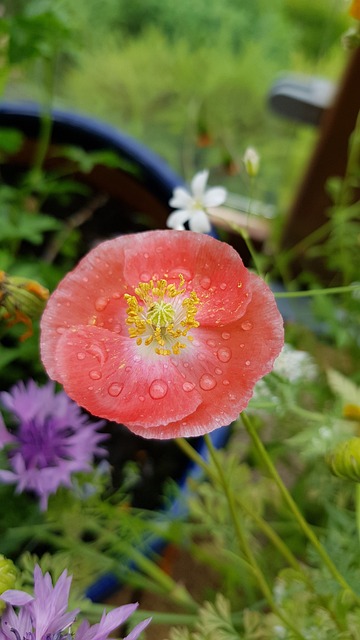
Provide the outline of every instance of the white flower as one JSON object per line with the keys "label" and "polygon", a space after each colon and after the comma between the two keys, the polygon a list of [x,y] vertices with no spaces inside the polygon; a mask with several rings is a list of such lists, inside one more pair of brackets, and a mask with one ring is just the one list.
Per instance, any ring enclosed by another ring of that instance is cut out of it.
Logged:
{"label": "white flower", "polygon": [[207,213],[207,208],[219,206],[224,203],[227,195],[226,189],[219,187],[206,188],[209,172],[208,170],[203,170],[195,175],[192,180],[190,185],[191,193],[182,187],[178,187],[174,189],[173,195],[169,202],[170,206],[178,210],[171,213],[167,220],[167,226],[174,229],[181,230],[185,229],[185,223],[187,223],[191,231],[207,233],[211,230],[211,225]]}

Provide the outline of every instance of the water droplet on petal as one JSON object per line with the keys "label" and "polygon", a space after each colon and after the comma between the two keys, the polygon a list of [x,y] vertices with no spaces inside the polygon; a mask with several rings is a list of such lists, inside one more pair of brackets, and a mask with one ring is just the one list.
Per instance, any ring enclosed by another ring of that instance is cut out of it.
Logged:
{"label": "water droplet on petal", "polygon": [[227,286],[227,284],[225,283],[221,283],[219,286],[221,290],[225,290]]}
{"label": "water droplet on petal", "polygon": [[108,391],[109,395],[112,397],[118,397],[122,391],[125,385],[117,383],[113,383],[109,386]]}
{"label": "water droplet on petal", "polygon": [[82,279],[84,283],[87,283],[88,281],[88,277],[84,276]]}
{"label": "water droplet on petal", "polygon": [[222,333],[222,337],[225,341],[226,340],[230,339],[231,335],[229,332],[224,332]]}
{"label": "water droplet on petal", "polygon": [[78,352],[77,355],[77,359],[80,360],[84,360],[86,358],[86,354],[83,352]]}
{"label": "water droplet on petal", "polygon": [[222,384],[226,386],[230,384],[229,380],[228,379],[224,379],[222,382]]}
{"label": "water droplet on petal", "polygon": [[253,325],[250,321],[245,321],[241,324],[241,328],[245,331],[249,331],[248,330],[252,329]]}
{"label": "water droplet on petal", "polygon": [[201,352],[197,354],[197,356],[198,360],[202,361],[206,359],[206,357],[204,353]]}
{"label": "water droplet on petal", "polygon": [[217,356],[220,361],[225,363],[229,361],[230,360],[232,355],[231,350],[227,347],[221,347],[217,352]]}
{"label": "water droplet on petal", "polygon": [[112,294],[112,298],[116,300],[116,299],[120,299],[122,296],[119,292],[115,292]]}
{"label": "water droplet on petal", "polygon": [[135,361],[136,363],[141,361],[141,356],[137,355],[134,355],[133,359],[134,363]]}
{"label": "water droplet on petal", "polygon": [[140,280],[143,282],[149,282],[151,280],[151,276],[148,272],[144,272],[140,274]]}
{"label": "water droplet on petal", "polygon": [[244,343],[242,343],[238,346],[241,348],[244,348],[245,344],[244,346]]}
{"label": "water droplet on petal", "polygon": [[87,349],[90,355],[94,356],[98,361],[101,367],[103,366],[107,358],[107,354],[105,349],[103,348],[98,344],[91,344]]}
{"label": "water droplet on petal", "polygon": [[200,281],[200,284],[202,288],[206,290],[209,289],[210,285],[211,285],[211,281],[209,277],[208,276],[204,276]]}
{"label": "water droplet on petal", "polygon": [[149,388],[149,392],[150,396],[154,399],[159,399],[163,398],[166,394],[168,390],[168,385],[163,381],[159,379],[157,379],[152,382]]}
{"label": "water droplet on petal", "polygon": [[250,360],[246,360],[245,363],[246,366],[249,366],[251,364]]}
{"label": "water droplet on petal", "polygon": [[139,396],[138,398],[140,402],[144,402],[145,398],[144,396]]}
{"label": "water droplet on petal", "polygon": [[101,379],[102,375],[100,371],[96,370],[91,370],[89,373],[89,377],[93,380],[97,380]]}
{"label": "water droplet on petal", "polygon": [[182,386],[184,391],[188,392],[192,391],[195,387],[195,384],[191,382],[184,382]]}
{"label": "water droplet on petal", "polygon": [[65,329],[64,327],[57,327],[56,332],[61,335],[62,334],[64,333]]}
{"label": "water droplet on petal", "polygon": [[207,344],[211,347],[216,347],[216,341],[212,339],[208,339],[210,340],[207,340]]}
{"label": "water droplet on petal", "polygon": [[221,375],[222,373],[222,369],[221,369],[218,367],[216,367],[214,371],[216,373],[214,374]]}
{"label": "water droplet on petal", "polygon": [[109,303],[109,301],[107,298],[101,297],[95,301],[95,307],[96,311],[101,312],[106,308]]}
{"label": "water droplet on petal", "polygon": [[213,389],[216,385],[217,383],[215,379],[212,375],[208,374],[203,374],[200,379],[200,383],[199,381],[200,387],[204,390],[209,390]]}

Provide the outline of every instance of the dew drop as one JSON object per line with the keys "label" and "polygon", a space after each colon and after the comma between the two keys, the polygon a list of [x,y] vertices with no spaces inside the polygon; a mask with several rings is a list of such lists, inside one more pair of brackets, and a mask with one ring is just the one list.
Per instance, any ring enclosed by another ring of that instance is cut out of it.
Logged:
{"label": "dew drop", "polygon": [[86,354],[83,352],[78,352],[77,355],[77,359],[80,360],[80,361],[85,359],[86,358]]}
{"label": "dew drop", "polygon": [[91,370],[89,373],[89,377],[93,380],[97,380],[101,379],[102,375],[100,371],[96,370]]}
{"label": "dew drop", "polygon": [[94,356],[98,361],[101,367],[103,366],[107,358],[107,354],[105,350],[97,344],[93,344],[88,347],[88,351],[90,355]]}
{"label": "dew drop", "polygon": [[191,382],[184,382],[182,386],[184,391],[189,392],[193,390],[195,386],[195,384]]}
{"label": "dew drop", "polygon": [[122,391],[125,385],[117,383],[113,383],[109,386],[108,391],[109,395],[112,397],[118,397]]}
{"label": "dew drop", "polygon": [[149,257],[149,253],[146,252],[142,255],[144,255],[144,258],[148,259]]}
{"label": "dew drop", "polygon": [[145,398],[145,397],[141,395],[141,396],[138,397],[138,398],[140,402],[144,402]]}
{"label": "dew drop", "polygon": [[89,391],[93,391],[94,387],[93,386],[89,386],[88,389]]}
{"label": "dew drop", "polygon": [[245,331],[249,331],[248,330],[252,329],[253,325],[250,321],[245,321],[241,324],[241,328]]}
{"label": "dew drop", "polygon": [[219,287],[221,290],[225,290],[227,288],[227,284],[225,283],[221,283],[219,286]]}
{"label": "dew drop", "polygon": [[202,288],[206,290],[210,288],[211,282],[210,278],[208,276],[205,276],[200,280],[200,284]]}
{"label": "dew drop", "polygon": [[221,369],[218,367],[216,367],[214,371],[216,373],[214,374],[221,375],[222,373],[222,369]]}
{"label": "dew drop", "polygon": [[62,334],[64,333],[65,329],[64,327],[57,327],[56,332],[61,335]]}
{"label": "dew drop", "polygon": [[141,356],[137,355],[134,355],[133,360],[133,361],[137,363],[141,361]]}
{"label": "dew drop", "polygon": [[122,333],[122,328],[121,324],[117,324],[119,323],[115,324],[114,325],[112,329],[113,332],[118,333]]}
{"label": "dew drop", "polygon": [[249,366],[251,364],[250,360],[246,360],[245,363],[246,366]]}
{"label": "dew drop", "polygon": [[106,308],[109,303],[109,301],[107,298],[101,297],[95,301],[95,307],[96,311],[101,312]]}
{"label": "dew drop", "polygon": [[148,272],[144,272],[140,274],[140,280],[143,282],[149,282],[151,280],[151,276]]}
{"label": "dew drop", "polygon": [[197,354],[197,356],[198,360],[202,361],[206,359],[206,357],[204,353],[201,352]]}
{"label": "dew drop", "polygon": [[212,339],[208,339],[210,340],[207,340],[207,344],[211,347],[216,347],[216,341]]}
{"label": "dew drop", "polygon": [[112,298],[116,300],[121,298],[122,297],[120,293],[119,292],[115,292],[112,294]]}
{"label": "dew drop", "polygon": [[226,386],[230,384],[229,380],[228,379],[224,379],[222,382],[222,384]]}
{"label": "dew drop", "polygon": [[238,346],[241,348],[244,348],[245,344],[244,346],[244,343],[242,343]]}
{"label": "dew drop", "polygon": [[217,356],[220,361],[224,363],[228,362],[231,358],[232,354],[230,349],[227,347],[221,347],[217,352]]}
{"label": "dew drop", "polygon": [[222,337],[225,341],[226,340],[230,339],[231,335],[229,332],[224,332],[222,333]]}
{"label": "dew drop", "polygon": [[151,384],[149,388],[149,392],[150,396],[154,399],[159,399],[163,398],[166,394],[168,390],[168,386],[167,386],[166,382],[163,381],[159,379],[155,379]]}
{"label": "dew drop", "polygon": [[84,283],[87,283],[88,281],[88,277],[84,276],[82,279]]}
{"label": "dew drop", "polygon": [[200,387],[204,390],[209,390],[213,389],[216,385],[217,383],[215,379],[212,375],[208,374],[203,374],[200,379],[200,383],[199,381]]}

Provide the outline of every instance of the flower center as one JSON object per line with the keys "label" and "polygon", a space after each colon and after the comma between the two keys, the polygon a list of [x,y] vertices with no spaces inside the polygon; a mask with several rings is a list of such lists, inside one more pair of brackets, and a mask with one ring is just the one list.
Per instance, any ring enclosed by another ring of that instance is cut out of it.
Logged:
{"label": "flower center", "polygon": [[198,327],[200,323],[195,318],[200,300],[193,290],[185,297],[186,290],[184,277],[179,273],[179,287],[168,283],[166,279],[152,280],[146,283],[141,281],[133,292],[137,295],[124,294],[125,299],[128,305],[126,322],[128,326],[129,336],[136,339],[137,345],[151,346],[154,352],[159,355],[177,355],[187,346],[184,338],[190,341],[194,338],[188,334],[190,329]]}
{"label": "flower center", "polygon": [[22,456],[25,462],[27,468],[35,468],[40,469],[57,465],[60,458],[65,459],[67,456],[66,436],[70,435],[66,433],[66,429],[61,431],[55,429],[54,421],[50,418],[48,419],[44,418],[43,420],[38,420],[34,419],[24,423],[21,427],[18,437],[20,443]]}

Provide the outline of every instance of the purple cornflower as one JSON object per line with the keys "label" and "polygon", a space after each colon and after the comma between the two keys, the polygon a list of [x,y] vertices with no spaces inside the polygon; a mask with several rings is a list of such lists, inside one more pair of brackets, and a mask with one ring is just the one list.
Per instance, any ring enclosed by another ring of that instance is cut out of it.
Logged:
{"label": "purple cornflower", "polygon": [[108,436],[96,430],[106,423],[102,421],[91,422],[75,402],[70,399],[64,391],[56,393],[54,383],[50,382],[39,388],[32,379],[26,383],[20,382],[7,391],[0,393],[0,403],[14,416],[15,428],[8,431],[0,413],[0,449],[7,447],[7,456],[12,470],[0,470],[0,482],[17,484],[16,492],[32,491],[40,497],[40,508],[46,511],[49,496],[57,491],[60,486],[71,487],[71,475],[75,472],[90,471],[94,455],[105,456],[107,451],[98,444]]}
{"label": "purple cornflower", "polygon": [[[137,607],[137,603],[122,606],[114,609],[108,613],[104,612],[99,623],[91,625],[85,620],[79,626],[74,636],[71,632],[71,627],[79,610],[67,611],[70,586],[72,578],[67,576],[66,569],[53,587],[49,573],[43,575],[40,567],[36,566],[34,570],[34,597],[21,590],[7,590],[0,597],[6,604],[6,609],[0,619],[0,640],[73,640],[106,640],[111,633],[126,621]],[[137,625],[124,640],[136,640],[142,631],[151,620],[147,619]],[[18,612],[13,608],[18,607]]]}

